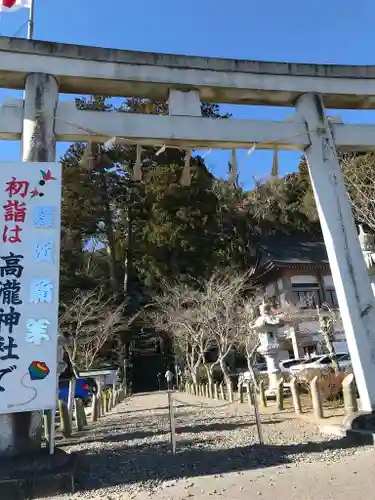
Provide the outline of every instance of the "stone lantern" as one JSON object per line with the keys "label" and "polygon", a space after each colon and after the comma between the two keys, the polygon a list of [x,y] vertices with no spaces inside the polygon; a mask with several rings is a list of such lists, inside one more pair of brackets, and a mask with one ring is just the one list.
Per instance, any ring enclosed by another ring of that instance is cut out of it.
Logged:
{"label": "stone lantern", "polygon": [[[370,276],[375,274],[375,238],[373,234],[369,232],[365,232],[365,231],[362,225],[359,225],[359,234],[358,236],[360,244],[364,257],[366,265],[369,271]],[[375,293],[374,288],[375,284],[372,282],[372,287]]]}
{"label": "stone lantern", "polygon": [[264,303],[260,306],[260,315],[256,320],[253,327],[258,333],[260,344],[258,352],[264,356],[267,364],[267,372],[269,379],[269,387],[266,392],[266,396],[275,396],[278,382],[280,378],[280,370],[278,364],[278,353],[280,349],[280,346],[278,338],[278,329],[284,326],[285,322],[282,317],[271,313],[270,307]]}

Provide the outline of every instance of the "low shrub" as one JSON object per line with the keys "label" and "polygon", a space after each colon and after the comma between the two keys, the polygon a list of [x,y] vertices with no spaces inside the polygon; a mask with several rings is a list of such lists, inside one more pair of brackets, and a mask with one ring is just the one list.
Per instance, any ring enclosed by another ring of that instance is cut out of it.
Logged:
{"label": "low shrub", "polygon": [[292,377],[290,373],[288,372],[281,372],[281,377],[284,383],[290,383]]}
{"label": "low shrub", "polygon": [[342,383],[344,379],[351,371],[340,371],[336,373],[331,367],[324,370],[314,368],[308,368],[303,370],[296,375],[296,379],[301,391],[301,392],[310,393],[310,383],[317,375],[318,379],[318,384],[320,393],[324,401],[330,402],[335,401],[342,401]]}
{"label": "low shrub", "polygon": [[208,382],[207,373],[205,368],[203,364],[200,364],[198,368],[197,379],[199,384],[205,384]]}
{"label": "low shrub", "polygon": [[267,373],[263,373],[255,372],[255,376],[258,386],[261,380],[262,381],[263,381],[265,389],[267,389],[269,386],[269,378]]}

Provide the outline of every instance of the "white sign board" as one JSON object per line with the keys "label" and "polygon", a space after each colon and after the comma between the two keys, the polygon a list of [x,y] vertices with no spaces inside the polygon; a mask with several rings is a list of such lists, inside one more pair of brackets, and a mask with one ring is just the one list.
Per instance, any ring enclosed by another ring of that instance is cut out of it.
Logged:
{"label": "white sign board", "polygon": [[0,163],[0,366],[0,413],[53,409],[56,405],[57,363],[57,344],[59,288],[60,221],[61,217],[61,165],[56,163]]}

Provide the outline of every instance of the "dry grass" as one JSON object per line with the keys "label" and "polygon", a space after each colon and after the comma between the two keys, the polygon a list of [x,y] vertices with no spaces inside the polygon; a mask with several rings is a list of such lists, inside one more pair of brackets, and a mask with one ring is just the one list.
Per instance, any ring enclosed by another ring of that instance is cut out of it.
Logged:
{"label": "dry grass", "polygon": [[312,368],[307,368],[299,373],[296,378],[301,390],[305,393],[310,394],[310,382],[316,377],[318,377],[318,384],[319,390],[324,402],[329,402],[333,403],[342,401],[342,382],[349,372],[347,371],[340,371],[336,373],[330,368],[323,370]]}

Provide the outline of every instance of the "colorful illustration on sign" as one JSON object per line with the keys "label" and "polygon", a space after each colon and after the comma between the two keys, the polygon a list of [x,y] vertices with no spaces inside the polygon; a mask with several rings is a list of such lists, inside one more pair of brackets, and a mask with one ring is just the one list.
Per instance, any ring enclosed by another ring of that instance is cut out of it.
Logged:
{"label": "colorful illustration on sign", "polygon": [[44,196],[44,194],[40,192],[39,192],[38,188],[35,187],[31,192],[30,195],[31,193],[31,199],[32,199],[37,196],[41,196],[40,197]]}
{"label": "colorful illustration on sign", "polygon": [[53,285],[51,281],[47,279],[33,279],[30,284],[30,302],[35,304],[42,303],[52,303],[52,295]]}
{"label": "colorful illustration on sign", "polygon": [[36,244],[34,255],[35,260],[39,262],[42,262],[53,263],[53,243],[50,241],[42,243],[40,243]]}
{"label": "colorful illustration on sign", "polygon": [[[27,400],[21,403],[15,403],[7,404],[8,408],[12,408],[20,406],[24,406],[30,403],[36,399],[38,393],[36,387],[29,386],[24,383],[25,379],[29,374],[31,381],[37,381],[45,379],[50,373],[50,369],[45,362],[37,361],[33,361],[28,368],[28,372],[23,375],[21,379],[21,386],[32,391],[33,395]],[[7,373],[14,370],[11,370],[17,368],[13,365]],[[2,370],[0,370],[0,380],[3,375],[1,373]]]}
{"label": "colorful illustration on sign", "polygon": [[[6,406],[9,408],[13,408],[21,406],[24,406],[30,403],[36,399],[38,393],[36,388],[29,386],[25,384],[25,378],[29,376],[29,371],[22,376],[22,377],[20,382],[21,386],[32,391],[32,396],[28,399],[25,401],[21,403],[11,403]],[[16,368],[14,365],[12,367]]]}
{"label": "colorful illustration on sign", "polygon": [[[57,180],[52,174],[50,170],[46,172],[42,170],[40,170],[41,175],[41,179],[38,184],[40,185],[38,186],[44,186],[48,180],[49,181]],[[36,187],[31,191],[31,199],[37,196],[41,197],[45,196],[43,195],[45,194]]]}
{"label": "colorful illustration on sign", "polygon": [[56,180],[57,179],[53,176],[52,175],[51,171],[49,170],[46,172],[42,170],[40,170],[40,171],[42,178],[39,182],[39,185],[43,186],[48,181],[52,180]]}
{"label": "colorful illustration on sign", "polygon": [[33,344],[37,345],[41,345],[42,340],[49,341],[50,338],[47,332],[48,326],[51,323],[46,319],[38,319],[40,320],[32,319],[28,319],[27,324],[27,330],[26,341]]}
{"label": "colorful illustration on sign", "polygon": [[35,208],[33,221],[34,225],[34,227],[41,228],[48,228],[53,226],[54,212],[54,207],[50,206],[37,206]]}
{"label": "colorful illustration on sign", "polygon": [[49,368],[45,362],[38,361],[34,361],[29,365],[28,369],[31,381],[38,380],[42,380],[46,378],[49,374],[50,372]]}

